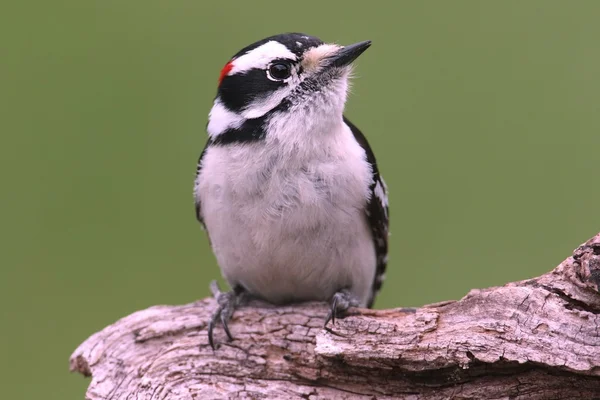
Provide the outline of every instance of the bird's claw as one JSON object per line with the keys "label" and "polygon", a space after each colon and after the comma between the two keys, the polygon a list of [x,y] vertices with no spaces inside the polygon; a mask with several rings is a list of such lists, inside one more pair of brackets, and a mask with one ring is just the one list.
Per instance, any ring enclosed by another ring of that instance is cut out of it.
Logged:
{"label": "bird's claw", "polygon": [[222,292],[219,287],[216,281],[212,281],[210,285],[211,291],[218,304],[218,307],[212,315],[208,327],[208,336],[209,344],[214,351],[216,347],[215,347],[213,335],[214,328],[218,320],[220,320],[229,341],[234,340],[228,326],[228,323],[232,316],[237,305],[238,295],[237,291]]}
{"label": "bird's claw", "polygon": [[336,318],[340,318],[344,316],[347,311],[350,307],[357,307],[361,304],[356,297],[356,296],[346,289],[343,289],[334,294],[332,298],[330,310],[325,320],[325,328],[330,321],[331,321],[334,326]]}

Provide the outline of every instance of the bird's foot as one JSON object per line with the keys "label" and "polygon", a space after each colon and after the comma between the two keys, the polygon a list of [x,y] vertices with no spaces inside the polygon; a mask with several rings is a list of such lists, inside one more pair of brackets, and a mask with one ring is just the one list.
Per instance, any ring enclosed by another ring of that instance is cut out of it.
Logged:
{"label": "bird's foot", "polygon": [[334,294],[331,303],[331,307],[325,321],[325,325],[326,327],[330,320],[334,326],[335,323],[335,319],[344,317],[350,307],[358,307],[360,304],[360,302],[356,296],[351,293],[348,289],[343,289]]}
{"label": "bird's foot", "polygon": [[216,323],[220,320],[224,330],[230,342],[233,338],[229,329],[228,324],[240,300],[243,289],[239,287],[234,288],[234,290],[227,292],[222,292],[219,287],[217,281],[212,281],[210,287],[213,297],[217,300],[218,306],[216,310],[211,317],[208,327],[208,337],[209,343],[212,349],[215,350],[215,346],[213,338],[213,332]]}

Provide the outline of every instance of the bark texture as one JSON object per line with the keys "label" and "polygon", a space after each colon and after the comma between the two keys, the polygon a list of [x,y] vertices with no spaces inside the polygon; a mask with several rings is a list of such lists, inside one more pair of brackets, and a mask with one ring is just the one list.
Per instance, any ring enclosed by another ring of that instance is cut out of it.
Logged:
{"label": "bark texture", "polygon": [[92,378],[86,399],[167,399],[174,400],[242,398],[253,399],[449,399],[591,399],[600,397],[600,296],[597,289],[600,276],[600,238],[600,233],[580,247],[554,270],[537,278],[481,290],[473,290],[460,300],[428,305],[417,309],[359,310],[327,330],[322,328],[327,306],[316,302],[279,308],[256,302],[237,310],[230,325],[235,341],[227,342],[222,328],[216,328],[215,338],[221,345],[214,353],[207,341],[207,321],[217,305],[212,298],[181,306],[156,306],[127,316],[90,337],[71,355],[70,368]]}

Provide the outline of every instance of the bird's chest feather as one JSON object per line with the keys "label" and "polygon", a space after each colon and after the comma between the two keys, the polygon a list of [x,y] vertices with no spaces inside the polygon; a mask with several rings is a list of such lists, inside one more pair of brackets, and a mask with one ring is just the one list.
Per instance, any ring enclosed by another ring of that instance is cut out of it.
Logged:
{"label": "bird's chest feather", "polygon": [[229,214],[228,218],[247,226],[252,230],[268,229],[269,235],[298,234],[305,230],[314,230],[328,224],[344,225],[356,220],[357,215],[362,215],[367,199],[371,173],[369,165],[365,161],[364,151],[356,144],[349,140],[308,149],[299,148],[294,151],[284,151],[275,143],[262,142],[210,148],[206,153],[198,183],[203,208],[218,209]]}
{"label": "bird's chest feather", "polygon": [[196,183],[195,193],[201,204],[201,213],[207,228],[213,249],[224,275],[233,286],[239,284],[251,292],[276,303],[298,300],[327,300],[341,287],[351,287],[365,305],[375,269],[375,254],[365,212],[365,206],[369,198],[372,172],[364,151],[348,131],[342,135],[321,141],[321,145],[278,146],[277,140],[209,147],[203,157],[201,170]]}

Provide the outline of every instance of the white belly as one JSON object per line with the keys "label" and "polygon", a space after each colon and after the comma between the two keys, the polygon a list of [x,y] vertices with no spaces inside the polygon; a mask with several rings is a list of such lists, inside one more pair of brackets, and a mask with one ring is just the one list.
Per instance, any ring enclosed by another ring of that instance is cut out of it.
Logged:
{"label": "white belly", "polygon": [[201,172],[196,183],[195,194],[201,200],[201,212],[208,231],[213,250],[224,276],[232,286],[241,285],[251,293],[273,303],[312,300],[329,300],[336,291],[347,288],[359,298],[364,306],[368,300],[376,266],[375,249],[364,211],[372,172],[362,149],[353,139],[349,131],[315,147],[284,154],[276,144],[268,141],[210,147],[203,158]]}

